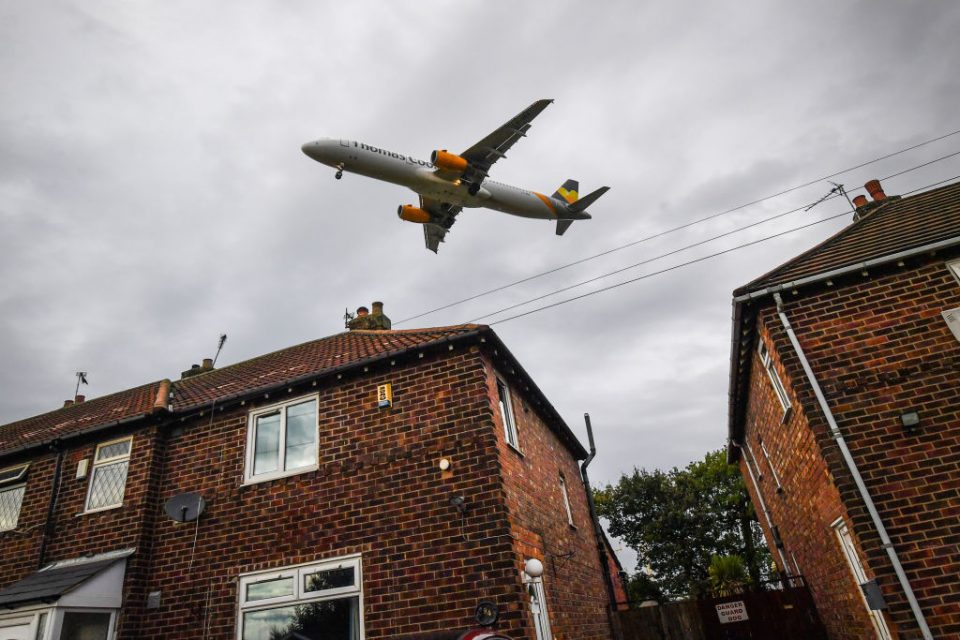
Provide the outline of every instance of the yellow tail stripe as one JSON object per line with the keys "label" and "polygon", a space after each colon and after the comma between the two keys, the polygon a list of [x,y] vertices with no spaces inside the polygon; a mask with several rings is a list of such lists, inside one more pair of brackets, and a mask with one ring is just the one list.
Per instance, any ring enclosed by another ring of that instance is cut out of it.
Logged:
{"label": "yellow tail stripe", "polygon": [[558,194],[562,196],[570,205],[577,201],[578,197],[578,191],[573,191],[567,190],[562,187],[558,188]]}

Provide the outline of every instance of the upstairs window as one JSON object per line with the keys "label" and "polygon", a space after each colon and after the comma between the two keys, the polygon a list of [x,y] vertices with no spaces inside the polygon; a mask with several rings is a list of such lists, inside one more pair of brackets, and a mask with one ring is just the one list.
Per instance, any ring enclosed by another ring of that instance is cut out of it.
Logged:
{"label": "upstairs window", "polygon": [[21,505],[25,490],[24,480],[29,464],[24,464],[0,470],[0,531],[12,530],[17,527]]}
{"label": "upstairs window", "polygon": [[245,480],[249,483],[296,474],[316,469],[318,457],[318,437],[317,396],[307,399],[301,398],[257,410],[250,414],[248,430]]}
{"label": "upstairs window", "polygon": [[242,576],[239,583],[240,626],[237,640],[270,640],[276,638],[322,638],[330,640],[358,640],[362,638],[361,565],[359,556]]}
{"label": "upstairs window", "polygon": [[565,480],[563,474],[560,474],[559,479],[559,483],[563,502],[569,526],[574,526],[574,522]]}
{"label": "upstairs window", "polygon": [[99,444],[96,449],[86,503],[86,512],[97,511],[115,508],[122,505],[128,471],[130,455],[132,447],[132,436]]}
{"label": "upstairs window", "polygon": [[788,419],[791,412],[791,403],[789,397],[777,371],[764,341],[762,339],[758,341],[758,352],[762,363],[770,380],[779,401],[783,409],[783,414],[780,422],[784,422]]}
{"label": "upstairs window", "polygon": [[498,377],[496,380],[497,385],[498,401],[499,410],[504,427],[506,439],[509,445],[515,449],[519,450],[518,437],[510,396],[510,391],[506,384]]}

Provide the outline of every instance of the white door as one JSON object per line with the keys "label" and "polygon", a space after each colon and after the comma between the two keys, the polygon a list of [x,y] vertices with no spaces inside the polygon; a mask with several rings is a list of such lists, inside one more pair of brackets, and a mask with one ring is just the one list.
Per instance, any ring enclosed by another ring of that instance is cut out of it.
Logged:
{"label": "white door", "polygon": [[870,609],[860,586],[868,581],[866,572],[860,560],[847,525],[841,518],[832,523],[839,539],[840,544],[856,582],[861,593],[861,597],[870,616],[879,640],[891,640],[891,634],[880,611]]}

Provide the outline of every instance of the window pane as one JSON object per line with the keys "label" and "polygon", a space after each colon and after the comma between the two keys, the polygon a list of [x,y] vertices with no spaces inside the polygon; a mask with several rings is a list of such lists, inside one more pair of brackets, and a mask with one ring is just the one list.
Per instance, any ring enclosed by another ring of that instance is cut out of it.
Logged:
{"label": "window pane", "polygon": [[96,467],[94,469],[87,509],[91,510],[103,507],[121,504],[123,500],[129,460],[119,462]]}
{"label": "window pane", "polygon": [[512,415],[510,414],[509,393],[503,382],[497,380],[497,388],[499,399],[499,408],[504,425],[506,437],[509,443],[513,446],[517,446],[516,437],[516,433],[514,428]]}
{"label": "window pane", "polygon": [[108,636],[110,619],[111,614],[107,612],[96,613],[82,612],[68,612],[64,612],[60,640],[106,640]]}
{"label": "window pane", "polygon": [[286,441],[286,450],[285,469],[291,469],[316,464],[316,420],[315,405],[313,401],[292,406],[287,408]]}
{"label": "window pane", "polygon": [[102,447],[98,450],[97,461],[130,454],[131,439],[119,442],[113,443]]}
{"label": "window pane", "polygon": [[24,465],[0,471],[0,483],[9,482],[20,479],[25,473],[28,466]]}
{"label": "window pane", "polygon": [[242,640],[278,640],[294,632],[299,636],[311,640],[359,640],[359,628],[357,614],[358,599],[354,597],[306,604],[302,605],[280,607],[243,614]]}
{"label": "window pane", "polygon": [[284,577],[248,584],[246,590],[246,597],[247,601],[253,601],[285,596],[292,596],[294,592],[294,578],[292,577]]}
{"label": "window pane", "polygon": [[270,415],[258,417],[256,423],[254,462],[254,475],[277,470],[279,466],[280,413]]}
{"label": "window pane", "polygon": [[36,635],[35,636],[35,640],[43,640],[45,631],[48,614],[46,613],[41,613],[38,619]]}
{"label": "window pane", "polygon": [[304,590],[307,592],[315,592],[330,589],[355,586],[354,567],[348,567],[321,571],[304,576]]}
{"label": "window pane", "polygon": [[13,489],[10,489],[0,492],[0,531],[14,529],[17,524],[21,505],[25,487],[21,486]]}

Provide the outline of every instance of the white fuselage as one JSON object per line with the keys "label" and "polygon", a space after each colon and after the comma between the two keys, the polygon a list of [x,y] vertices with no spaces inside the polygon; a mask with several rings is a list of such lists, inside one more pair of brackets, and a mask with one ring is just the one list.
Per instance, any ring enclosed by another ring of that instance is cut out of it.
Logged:
{"label": "white fuselage", "polygon": [[523,217],[555,220],[570,215],[566,203],[536,192],[485,179],[476,195],[469,194],[467,185],[456,179],[448,179],[439,175],[443,172],[429,162],[355,141],[340,139],[321,139],[303,144],[302,149],[305,154],[319,162],[345,172],[353,173],[404,186],[425,197],[441,202],[463,207],[483,207]]}

